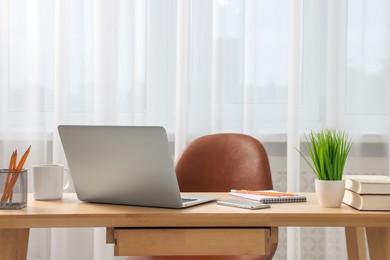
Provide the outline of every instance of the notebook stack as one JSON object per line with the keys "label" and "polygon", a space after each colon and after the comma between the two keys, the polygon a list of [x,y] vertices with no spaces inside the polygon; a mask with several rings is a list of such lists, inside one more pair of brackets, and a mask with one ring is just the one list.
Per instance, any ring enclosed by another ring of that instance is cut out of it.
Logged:
{"label": "notebook stack", "polygon": [[302,195],[276,191],[274,190],[261,190],[257,191],[241,190],[231,190],[230,195],[237,196],[243,198],[257,201],[264,204],[279,203],[301,202],[305,202],[306,201],[306,197]]}
{"label": "notebook stack", "polygon": [[343,200],[343,204],[344,203],[350,206],[359,210],[376,210],[381,211],[390,210],[390,177],[382,175],[346,175],[344,176],[346,188]]}

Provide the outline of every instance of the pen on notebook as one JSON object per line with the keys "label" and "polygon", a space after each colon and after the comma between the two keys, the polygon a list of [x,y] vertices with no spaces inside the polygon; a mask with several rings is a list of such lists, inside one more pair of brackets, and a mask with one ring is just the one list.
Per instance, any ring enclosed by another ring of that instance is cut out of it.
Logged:
{"label": "pen on notebook", "polygon": [[295,194],[289,193],[280,192],[270,191],[260,191],[242,190],[238,190],[232,189],[231,192],[236,193],[252,194],[256,195],[271,196],[279,197],[286,196],[295,196]]}

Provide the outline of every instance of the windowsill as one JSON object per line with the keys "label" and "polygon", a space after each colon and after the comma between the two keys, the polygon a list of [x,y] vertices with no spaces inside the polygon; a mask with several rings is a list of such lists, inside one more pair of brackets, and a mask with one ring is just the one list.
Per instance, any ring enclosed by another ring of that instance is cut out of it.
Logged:
{"label": "windowsill", "polygon": [[[353,144],[350,156],[361,158],[367,157],[368,158],[383,158],[387,157],[389,153],[388,140],[387,135],[383,133],[371,133],[369,134],[352,134],[350,135],[353,141]],[[268,134],[264,134],[254,135],[250,134],[262,142],[269,156],[280,157],[287,157],[287,133],[270,133]],[[5,134],[0,132],[1,142],[7,141],[8,142],[14,142],[21,143],[25,142],[28,144],[35,142],[41,143],[42,141],[49,142],[53,141],[53,132],[40,133],[39,131],[34,132],[23,131],[19,132],[8,132]],[[174,148],[175,134],[169,132],[168,137],[172,151]],[[186,138],[187,143],[190,142],[200,135],[191,135]],[[301,137],[301,144],[300,148],[302,151],[305,138],[303,134]]]}
{"label": "windowsill", "polygon": [[[379,143],[387,143],[388,141],[387,135],[383,133],[375,133],[361,134],[357,134],[351,133],[353,134],[349,134],[350,138],[352,139],[354,143],[372,143],[370,144]],[[287,143],[287,133],[283,133],[279,132],[281,133],[268,133],[256,134],[256,135],[248,133],[248,135],[250,135],[256,138],[262,142],[269,143]],[[168,133],[168,139],[170,142],[174,142],[175,138],[175,134],[173,133]],[[194,140],[197,136],[195,135],[191,135],[186,139],[189,140]],[[304,134],[301,134],[301,141],[305,141],[305,137]]]}

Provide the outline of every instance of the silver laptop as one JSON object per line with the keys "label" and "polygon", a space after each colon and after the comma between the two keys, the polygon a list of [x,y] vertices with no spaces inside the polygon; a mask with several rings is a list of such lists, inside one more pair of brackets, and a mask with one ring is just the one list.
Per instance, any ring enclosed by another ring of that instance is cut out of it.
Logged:
{"label": "silver laptop", "polygon": [[163,127],[141,126],[88,126],[60,125],[58,129],[78,198],[83,201],[104,203],[173,208],[183,208],[215,200],[216,198],[203,196],[195,197],[181,197],[171,155],[166,132]]}

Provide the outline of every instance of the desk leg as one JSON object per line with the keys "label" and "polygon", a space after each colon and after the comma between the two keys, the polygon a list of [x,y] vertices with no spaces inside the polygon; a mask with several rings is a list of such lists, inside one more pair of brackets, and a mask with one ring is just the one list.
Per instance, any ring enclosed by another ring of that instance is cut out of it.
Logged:
{"label": "desk leg", "polygon": [[348,259],[351,260],[367,260],[366,251],[365,227],[345,227],[346,240],[347,246]]}
{"label": "desk leg", "polygon": [[114,235],[115,228],[113,227],[107,227],[106,230],[106,243],[109,244],[115,244],[115,240]]}
{"label": "desk leg", "polygon": [[0,229],[0,249],[1,253],[0,256],[0,260],[14,259],[17,260],[23,260],[27,259],[27,253],[29,233],[29,228],[24,228],[22,229]]}
{"label": "desk leg", "polygon": [[366,227],[367,239],[369,249],[370,259],[373,260],[390,259],[390,227]]}

